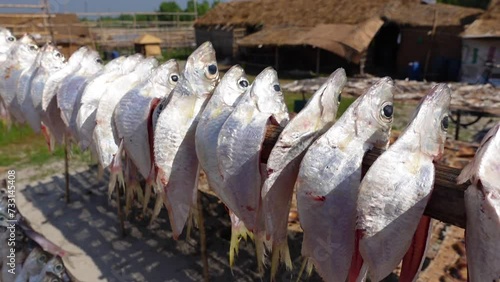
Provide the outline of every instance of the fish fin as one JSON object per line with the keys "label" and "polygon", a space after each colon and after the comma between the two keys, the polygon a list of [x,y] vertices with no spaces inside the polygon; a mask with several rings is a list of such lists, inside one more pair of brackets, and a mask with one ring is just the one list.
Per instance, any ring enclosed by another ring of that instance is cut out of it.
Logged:
{"label": "fish fin", "polygon": [[292,271],[292,263],[290,255],[288,243],[286,241],[279,244],[273,244],[272,247],[271,268],[271,280],[274,280],[275,277],[278,269],[279,263],[280,262],[284,263],[288,271]]}
{"label": "fish fin", "polygon": [[45,140],[47,145],[50,152],[53,152],[54,150],[53,146],[54,146],[52,141],[52,137],[50,131],[46,125],[42,123],[41,126],[41,132],[44,137]]}
{"label": "fish fin", "polygon": [[364,265],[363,259],[359,251],[359,243],[362,236],[362,234],[360,230],[356,230],[355,241],[355,243],[353,255],[351,260],[351,264],[349,272],[348,279],[349,282],[354,282],[359,280],[357,280],[361,275],[362,269]]}
{"label": "fish fin", "polygon": [[148,204],[150,200],[152,189],[152,183],[146,182],[146,183],[143,200],[142,203],[142,212],[145,216],[148,205]]}
{"label": "fish fin", "polygon": [[163,205],[163,198],[162,193],[157,193],[154,207],[152,215],[150,222],[151,225],[153,221],[155,221],[159,214]]}
{"label": "fish fin", "polygon": [[310,277],[312,273],[313,265],[310,259],[306,257],[303,260],[302,264],[297,277],[297,282],[300,281],[301,278],[303,273],[305,272],[306,273],[306,277],[308,278]]}
{"label": "fish fin", "polygon": [[253,241],[253,234],[247,229],[242,221],[237,218],[235,214],[230,211],[229,210],[231,222],[231,236],[229,256],[229,261],[231,269],[234,265],[234,258],[238,255],[239,251],[239,241],[243,238],[246,242],[249,236]]}
{"label": "fish fin", "polygon": [[114,154],[112,162],[110,168],[110,181],[108,187],[108,197],[111,197],[112,193],[113,192],[116,185],[116,182],[118,179],[119,187],[121,186],[124,190],[126,193],[125,184],[123,170],[122,160],[123,140],[121,140],[120,143],[119,147],[116,153]]}
{"label": "fish fin", "polygon": [[422,266],[425,258],[425,252],[428,245],[428,241],[431,228],[431,218],[425,215],[421,218],[411,244],[410,247],[403,258],[401,272],[399,280],[401,282],[410,282],[415,281]]}
{"label": "fish fin", "polygon": [[263,235],[255,234],[255,241],[254,239],[255,244],[257,263],[259,276],[263,276],[265,271],[264,269],[265,267],[265,258],[266,254],[265,247],[265,235]]}

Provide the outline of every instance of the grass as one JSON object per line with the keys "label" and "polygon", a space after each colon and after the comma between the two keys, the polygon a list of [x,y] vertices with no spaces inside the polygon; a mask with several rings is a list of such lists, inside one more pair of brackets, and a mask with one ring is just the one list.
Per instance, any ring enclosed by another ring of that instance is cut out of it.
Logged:
{"label": "grass", "polygon": [[[9,129],[5,123],[0,122],[0,167],[14,167],[18,168],[33,165],[37,165],[41,166],[49,162],[64,159],[64,148],[61,146],[56,146],[54,152],[50,152],[43,136],[39,134],[35,134],[28,125],[12,125]],[[73,159],[80,161],[87,162],[91,159],[89,153],[82,153],[75,145],[71,151],[72,160]]]}

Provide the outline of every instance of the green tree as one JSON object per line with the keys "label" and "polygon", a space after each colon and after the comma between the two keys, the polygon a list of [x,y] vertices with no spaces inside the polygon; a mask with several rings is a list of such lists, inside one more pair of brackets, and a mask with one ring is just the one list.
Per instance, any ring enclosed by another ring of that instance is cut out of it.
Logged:
{"label": "green tree", "polygon": [[[182,12],[182,10],[176,2],[172,1],[167,1],[169,2],[162,2],[160,5],[158,12],[170,13],[181,12]],[[159,20],[164,21],[171,21],[175,20],[175,16],[171,15],[161,15],[160,17],[159,15]]]}

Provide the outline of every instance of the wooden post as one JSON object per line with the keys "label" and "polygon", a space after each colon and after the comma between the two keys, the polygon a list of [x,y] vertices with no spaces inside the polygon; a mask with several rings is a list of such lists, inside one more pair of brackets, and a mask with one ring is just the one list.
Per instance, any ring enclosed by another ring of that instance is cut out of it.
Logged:
{"label": "wooden post", "polygon": [[428,67],[431,55],[434,42],[437,25],[437,22],[438,12],[436,8],[434,11],[434,16],[432,32],[431,36],[430,45],[426,55],[426,59],[424,69],[423,79],[426,79],[427,74],[428,70]]}
{"label": "wooden post", "polygon": [[70,199],[69,180],[69,157],[68,150],[69,145],[68,138],[67,133],[64,137],[64,147],[65,167],[65,200],[68,205],[70,203]]}
{"label": "wooden post", "polygon": [[316,47],[317,51],[316,58],[316,75],[319,76],[320,68],[320,55],[321,49],[318,47]]}
{"label": "wooden post", "polygon": [[209,282],[209,270],[207,250],[206,235],[206,233],[204,221],[202,201],[201,197],[204,195],[198,190],[197,193],[198,193],[197,198],[198,221],[199,230],[200,234],[200,248],[201,256],[203,267],[203,276],[204,282]]}
{"label": "wooden post", "polygon": [[276,46],[275,49],[275,63],[274,67],[277,72],[279,69],[279,46]]}

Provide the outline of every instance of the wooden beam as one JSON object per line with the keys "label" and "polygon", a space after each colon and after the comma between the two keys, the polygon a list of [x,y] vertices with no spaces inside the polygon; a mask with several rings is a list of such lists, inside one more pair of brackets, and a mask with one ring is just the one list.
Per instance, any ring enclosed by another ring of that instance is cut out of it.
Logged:
{"label": "wooden beam", "polygon": [[[456,185],[456,178],[459,174],[461,170],[443,165],[435,164],[435,181],[433,193],[424,213],[429,216],[440,221],[458,226],[465,229],[465,213],[464,192],[470,183],[466,183],[461,185]],[[279,126],[269,125],[266,133],[266,137],[263,146],[262,161],[267,162],[268,157],[282,130]],[[366,154],[363,160],[363,170],[366,171],[383,152],[378,149],[373,149]]]}

